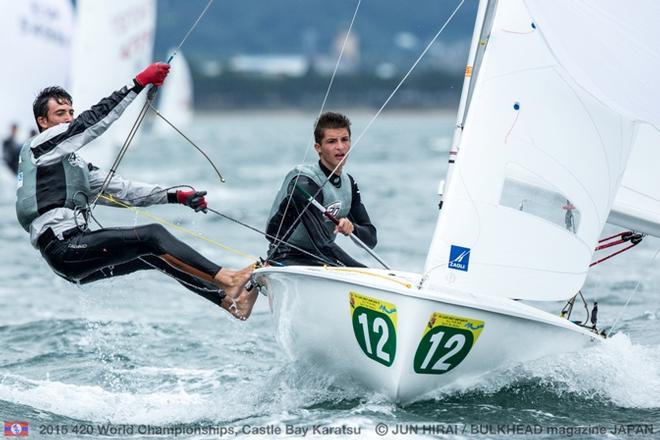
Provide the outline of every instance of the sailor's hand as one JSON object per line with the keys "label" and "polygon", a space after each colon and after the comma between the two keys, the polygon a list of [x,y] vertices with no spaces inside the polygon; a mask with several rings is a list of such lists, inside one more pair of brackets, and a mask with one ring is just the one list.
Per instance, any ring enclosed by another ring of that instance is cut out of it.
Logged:
{"label": "sailor's hand", "polygon": [[156,86],[161,86],[163,83],[170,70],[170,65],[166,63],[158,62],[152,64],[145,68],[142,72],[138,73],[135,79],[138,84],[143,87],[149,84],[153,84]]}
{"label": "sailor's hand", "polygon": [[197,212],[202,211],[206,213],[207,211],[207,202],[204,196],[208,193],[206,191],[186,190],[177,190],[176,193],[176,201],[181,204],[188,206],[193,209]]}
{"label": "sailor's hand", "polygon": [[341,233],[347,236],[348,236],[353,232],[354,228],[353,224],[347,218],[344,218],[340,219],[338,224],[335,229],[335,233]]}

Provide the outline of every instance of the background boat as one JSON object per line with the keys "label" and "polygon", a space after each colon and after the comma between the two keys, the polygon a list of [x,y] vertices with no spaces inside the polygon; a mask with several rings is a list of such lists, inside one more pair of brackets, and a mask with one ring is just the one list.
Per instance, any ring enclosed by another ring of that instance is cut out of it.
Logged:
{"label": "background boat", "polygon": [[[32,104],[39,90],[52,85],[67,86],[70,72],[68,66],[71,57],[73,10],[70,0],[43,0],[28,2],[18,2],[4,1],[0,3],[3,11],[0,15],[0,50],[5,61],[0,72],[0,84],[3,84],[3,95],[9,105],[4,105],[0,111],[0,143],[9,135],[11,124],[18,124],[17,140],[20,144],[28,138],[31,130],[36,129],[32,108]],[[3,163],[0,167],[0,183],[3,189],[0,193],[0,197],[12,198],[15,194],[16,178],[13,174]]]}
{"label": "background boat", "polygon": [[[124,0],[108,1],[78,0],[76,4],[76,21],[71,72],[71,93],[74,98],[74,107],[78,112],[87,109],[109,94],[127,84],[131,84],[136,74],[153,61],[153,53],[156,19],[156,0]],[[145,101],[147,95],[142,93],[118,121],[101,137],[85,147],[80,153],[87,160],[102,168],[109,169],[116,155],[123,144]]]}

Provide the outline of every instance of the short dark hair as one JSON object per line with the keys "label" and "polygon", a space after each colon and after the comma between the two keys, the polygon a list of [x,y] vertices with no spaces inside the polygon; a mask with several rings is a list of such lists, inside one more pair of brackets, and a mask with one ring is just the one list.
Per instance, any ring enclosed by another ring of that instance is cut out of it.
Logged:
{"label": "short dark hair", "polygon": [[52,98],[59,104],[69,103],[71,106],[72,102],[72,96],[65,90],[58,86],[51,86],[53,87],[48,87],[41,90],[33,102],[33,113],[39,132],[43,131],[38,122],[38,117],[46,117],[48,112],[48,101]]}
{"label": "short dark hair", "polygon": [[351,135],[350,120],[345,115],[334,112],[325,112],[320,116],[316,122],[314,131],[315,143],[320,144],[323,138],[325,129],[332,129],[345,128],[348,130],[349,136]]}

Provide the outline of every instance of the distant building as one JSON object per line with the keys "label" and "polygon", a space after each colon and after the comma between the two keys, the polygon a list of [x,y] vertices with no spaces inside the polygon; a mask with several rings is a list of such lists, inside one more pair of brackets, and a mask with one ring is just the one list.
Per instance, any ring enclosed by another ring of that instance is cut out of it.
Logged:
{"label": "distant building", "polygon": [[234,72],[240,73],[255,74],[267,76],[281,76],[300,77],[306,74],[309,69],[309,61],[302,55],[251,55],[243,54],[231,58],[229,62],[229,69]]}
{"label": "distant building", "polygon": [[360,62],[360,50],[359,37],[354,30],[346,39],[346,34],[347,30],[343,30],[337,34],[332,44],[330,54],[324,55],[320,55],[314,58],[314,68],[318,73],[325,74],[331,74],[334,70],[340,55],[342,56],[341,61],[338,67],[337,72],[341,74],[347,74],[354,73],[358,70]]}

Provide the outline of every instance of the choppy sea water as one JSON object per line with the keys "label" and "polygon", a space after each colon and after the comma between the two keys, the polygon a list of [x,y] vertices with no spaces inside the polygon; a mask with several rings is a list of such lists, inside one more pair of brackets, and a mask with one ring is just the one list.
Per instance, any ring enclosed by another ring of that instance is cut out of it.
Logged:
{"label": "choppy sea water", "polygon": [[[217,438],[248,436],[267,438],[301,437],[378,438],[385,423],[389,438],[645,438],[660,437],[660,258],[655,258],[660,241],[647,238],[640,246],[594,269],[583,292],[600,303],[599,321],[606,327],[618,319],[616,335],[604,343],[574,354],[563,354],[491,373],[474,388],[438,394],[434,398],[402,408],[342,377],[332,377],[319,366],[289,360],[277,345],[267,304],[261,297],[249,322],[239,322],[160,274],[146,272],[82,287],[72,285],[55,276],[28,242],[27,235],[15,221],[12,193],[7,187],[0,197],[0,238],[3,263],[0,267],[0,421],[27,421],[31,438]],[[202,157],[178,137],[164,138],[145,133],[122,162],[120,172],[124,177],[166,185],[189,184],[209,191],[209,206],[258,228],[263,229],[272,199],[290,166],[315,157],[310,145],[313,114],[283,113],[201,115],[185,132],[207,150],[228,180],[222,185]],[[354,148],[347,170],[358,179],[366,206],[379,231],[378,253],[395,267],[416,272],[422,267],[436,216],[436,188],[445,171],[454,116],[437,113],[400,113],[381,116]],[[217,243],[254,256],[264,256],[265,240],[260,235],[212,214],[197,214],[180,205],[149,208],[149,213],[210,238]],[[252,260],[179,231],[172,231],[220,264],[239,268]],[[105,226],[144,223],[152,220],[121,209],[97,208],[96,215]],[[359,136],[372,115],[354,114],[353,139]],[[348,250],[369,261],[346,241]],[[558,311],[562,304],[551,304],[547,309]],[[575,317],[584,312],[576,306]]]}

